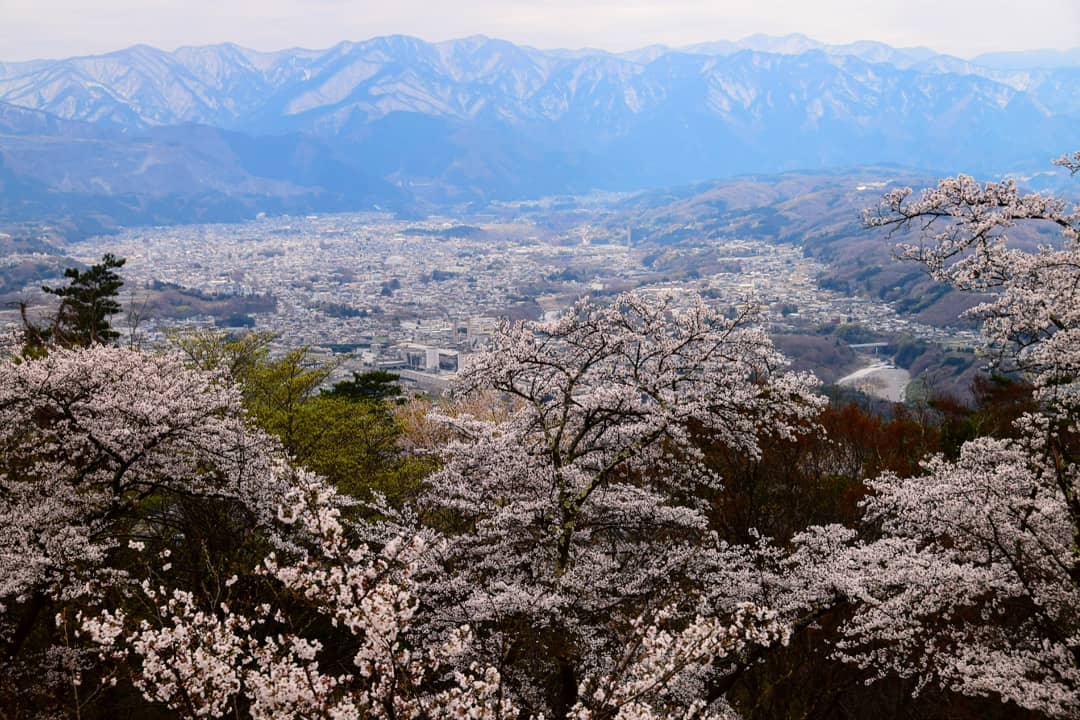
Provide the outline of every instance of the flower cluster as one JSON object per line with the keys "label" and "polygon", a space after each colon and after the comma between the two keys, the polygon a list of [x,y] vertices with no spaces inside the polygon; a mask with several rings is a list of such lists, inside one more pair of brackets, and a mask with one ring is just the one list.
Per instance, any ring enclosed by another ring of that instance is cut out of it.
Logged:
{"label": "flower cluster", "polygon": [[343,629],[355,640],[351,672],[330,672],[319,663],[325,643],[296,632],[297,623],[282,606],[260,603],[242,611],[225,602],[214,608],[199,608],[191,593],[143,585],[143,591],[156,610],[154,620],[141,620],[132,628],[124,612],[107,610],[81,619],[83,628],[101,649],[102,654],[117,659],[137,658],[140,671],[134,682],[148,700],[162,702],[185,717],[222,717],[242,704],[253,718],[324,717],[339,720],[370,718],[408,719],[462,717],[492,720],[514,717],[517,710],[501,694],[500,674],[492,668],[478,668],[441,677],[446,660],[462,655],[471,641],[467,627],[457,630],[447,643],[426,653],[409,647],[403,641],[416,608],[412,577],[426,545],[422,538],[389,543],[379,552],[348,542],[333,493],[319,478],[300,472],[298,483],[282,504],[280,515],[315,539],[313,549],[289,563],[272,554],[257,572],[277,584],[286,596]]}
{"label": "flower cluster", "polygon": [[528,627],[526,634],[556,649],[535,651],[504,668],[505,677],[532,712],[565,712],[533,687],[535,677],[557,673],[565,687],[557,694],[571,698],[586,675],[608,678],[625,640],[623,630],[651,603],[694,597],[708,604],[710,617],[723,617],[748,596],[745,585],[724,580],[750,568],[754,553],[731,549],[710,531],[705,509],[693,493],[702,488],[716,489],[722,481],[701,462],[703,443],[718,443],[751,457],[760,453],[759,440],[766,433],[788,438],[808,428],[822,404],[811,375],[785,372],[785,363],[756,323],[755,308],[746,305],[734,318],[723,315],[694,295],[627,293],[604,305],[583,299],[558,321],[504,324],[488,351],[479,355],[466,370],[463,391],[502,393],[513,400],[513,412],[501,418],[443,417],[457,438],[436,449],[444,466],[428,479],[422,502],[429,511],[449,514],[464,531],[450,532],[437,563],[424,577],[425,601],[433,610],[425,638],[462,624],[472,625],[488,663],[510,653],[507,627]]}
{"label": "flower cluster", "polygon": [[[992,297],[969,312],[980,319],[1001,368],[1026,373],[1034,383],[1041,409],[1017,420],[1018,440],[980,439],[965,443],[957,460],[931,459],[920,476],[904,478],[888,473],[870,483],[875,494],[864,503],[869,519],[879,524],[884,537],[856,550],[866,572],[848,588],[860,602],[839,650],[847,659],[885,674],[911,675],[969,695],[991,695],[1055,717],[1076,717],[1080,710],[1080,470],[1074,461],[1080,408],[1080,211],[1055,198],[1020,193],[1012,181],[982,184],[963,176],[944,180],[912,201],[910,190],[893,191],[869,222],[871,226],[902,227],[914,224],[925,231],[923,243],[900,246],[903,256],[924,263],[933,276],[959,289],[989,293]],[[1010,232],[1055,227],[1062,234],[1058,242],[1030,252],[1010,246]],[[1080,153],[1057,161],[1074,172],[1080,167]]]}

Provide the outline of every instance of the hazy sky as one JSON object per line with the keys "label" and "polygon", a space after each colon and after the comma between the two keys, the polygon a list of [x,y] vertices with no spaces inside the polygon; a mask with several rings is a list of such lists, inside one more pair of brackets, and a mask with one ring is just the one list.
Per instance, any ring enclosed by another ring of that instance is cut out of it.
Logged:
{"label": "hazy sky", "polygon": [[0,60],[15,60],[97,53],[143,43],[167,49],[226,41],[266,51],[294,46],[324,48],[343,40],[359,40],[390,33],[412,34],[434,41],[481,33],[539,47],[597,47],[620,51],[660,42],[676,46],[717,39],[735,39],[758,32],[776,35],[799,32],[832,44],[870,38],[898,46],[922,45],[963,57],[989,50],[1080,47],[1080,0],[650,0],[631,2],[608,0],[99,0],[0,0]]}

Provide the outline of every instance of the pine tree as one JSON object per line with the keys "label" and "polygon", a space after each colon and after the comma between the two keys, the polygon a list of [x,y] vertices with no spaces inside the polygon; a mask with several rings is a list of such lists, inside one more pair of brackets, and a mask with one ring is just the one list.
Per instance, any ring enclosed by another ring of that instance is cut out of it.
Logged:
{"label": "pine tree", "polygon": [[43,290],[60,298],[61,302],[51,327],[34,333],[55,344],[66,346],[88,347],[95,344],[111,344],[119,337],[119,333],[111,328],[110,317],[120,312],[120,306],[116,298],[123,281],[114,270],[124,266],[125,260],[106,252],[101,262],[84,271],[74,268],[65,269],[64,277],[70,279],[70,283],[64,287],[41,286]]}

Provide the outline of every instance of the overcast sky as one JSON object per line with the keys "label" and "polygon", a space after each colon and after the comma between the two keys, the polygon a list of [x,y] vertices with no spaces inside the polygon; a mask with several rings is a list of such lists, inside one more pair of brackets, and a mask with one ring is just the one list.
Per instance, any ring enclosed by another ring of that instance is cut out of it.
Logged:
{"label": "overcast sky", "polygon": [[17,60],[99,53],[143,43],[166,49],[228,41],[265,51],[295,46],[323,49],[343,40],[357,40],[399,32],[437,41],[480,33],[538,47],[596,47],[623,50],[659,43],[677,46],[718,39],[734,40],[757,32],[775,35],[799,32],[832,44],[864,39],[879,40],[896,46],[921,45],[965,58],[986,51],[1080,46],[1080,0],[650,0],[638,1],[594,0],[165,0],[0,0],[0,60]]}

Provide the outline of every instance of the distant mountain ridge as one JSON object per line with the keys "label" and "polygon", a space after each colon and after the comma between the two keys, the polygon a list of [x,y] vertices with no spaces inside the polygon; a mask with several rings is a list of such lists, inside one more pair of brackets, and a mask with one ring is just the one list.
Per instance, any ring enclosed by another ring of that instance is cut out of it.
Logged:
{"label": "distant mountain ridge", "polygon": [[336,159],[333,153],[313,139],[297,134],[255,138],[239,133],[193,124],[126,130],[58,117],[0,102],[0,220],[19,223],[71,219],[86,234],[125,225],[168,224],[242,220],[262,211],[279,212],[346,211],[381,203],[389,207],[401,207],[401,190]]}
{"label": "distant mountain ridge", "polygon": [[[290,49],[273,52],[254,51],[229,43],[179,49],[171,53],[141,44],[104,55],[0,64],[0,100],[66,118],[129,127],[192,122],[241,130],[256,130],[276,116],[288,118],[320,107],[337,106],[365,87],[385,88],[388,77],[399,81],[433,76],[450,85],[485,84],[519,105],[563,76],[607,70],[617,79],[639,76],[645,67],[670,55],[725,58],[744,52],[791,56],[819,52],[829,58],[856,58],[870,64],[885,64],[926,74],[957,74],[981,77],[1033,95],[1049,108],[1079,110],[1080,98],[1075,90],[1063,99],[1054,82],[1064,78],[1076,82],[1080,50],[988,54],[969,62],[922,47],[894,48],[882,43],[865,41],[841,45],[827,45],[798,34],[781,37],[754,35],[737,42],[720,41],[676,48],[659,45],[621,53],[598,50],[540,50],[482,36],[431,44],[410,36],[384,36],[361,42],[343,42],[325,50]],[[404,98],[384,98],[383,112],[399,99],[412,109],[425,102],[429,111],[453,115],[470,114],[485,97],[473,90],[476,99],[443,95],[429,89],[410,106]],[[699,69],[707,73],[713,68],[705,61]],[[379,107],[371,107],[370,115],[379,115]]]}
{"label": "distant mountain ridge", "polygon": [[[0,148],[6,171],[55,189],[111,195],[115,187],[157,197],[201,190],[229,196],[231,188],[279,209],[281,197],[335,198],[335,205],[505,199],[600,189],[634,190],[739,174],[882,163],[987,174],[1044,169],[1049,158],[1080,145],[1080,67],[1069,53],[989,56],[984,66],[921,48],[895,48],[871,41],[833,47],[795,34],[781,38],[762,36],[677,49],[655,46],[629,52],[539,50],[481,36],[432,44],[409,36],[388,36],[316,50],[255,51],[227,44],[162,51],[144,45],[96,56],[0,64]],[[136,159],[162,156],[166,146],[170,159],[153,178]],[[18,117],[14,107],[35,113]]]}
{"label": "distant mountain ridge", "polygon": [[1010,70],[1068,68],[1080,67],[1080,47],[1067,50],[1040,50],[988,53],[982,54],[970,60],[973,64],[993,69]]}

